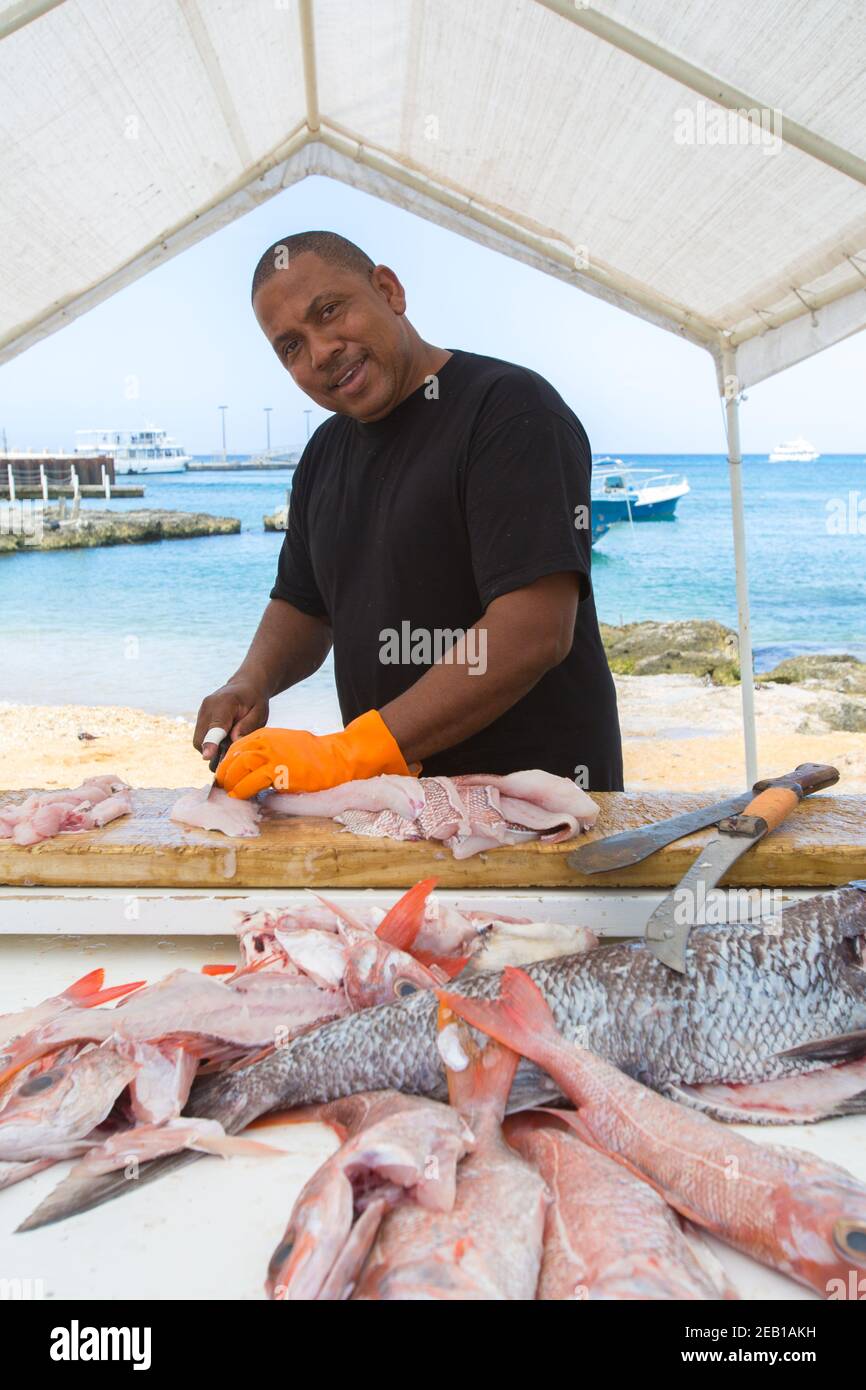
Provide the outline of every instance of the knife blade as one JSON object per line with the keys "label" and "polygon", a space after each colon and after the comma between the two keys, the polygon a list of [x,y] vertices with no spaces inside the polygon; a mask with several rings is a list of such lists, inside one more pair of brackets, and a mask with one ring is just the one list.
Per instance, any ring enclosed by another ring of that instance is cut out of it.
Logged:
{"label": "knife blade", "polygon": [[694,906],[699,902],[706,903],[706,895],[716,886],[737,860],[761,839],[783,822],[786,817],[816,785],[834,785],[839,775],[835,768],[807,765],[812,772],[805,785],[792,779],[777,779],[751,800],[742,813],[723,818],[719,823],[718,830],[677,885],[650,915],[644,936],[652,953],[664,964],[678,973],[685,973],[687,944],[692,926],[697,924]]}
{"label": "knife blade", "polygon": [[586,875],[630,866],[642,861],[658,850],[689,834],[716,824],[723,819],[743,812],[754,796],[770,787],[800,785],[806,794],[834,785],[840,777],[836,769],[814,764],[802,764],[790,773],[774,779],[762,779],[754,784],[752,791],[636,829],[622,832],[584,844],[566,856],[569,866]]}

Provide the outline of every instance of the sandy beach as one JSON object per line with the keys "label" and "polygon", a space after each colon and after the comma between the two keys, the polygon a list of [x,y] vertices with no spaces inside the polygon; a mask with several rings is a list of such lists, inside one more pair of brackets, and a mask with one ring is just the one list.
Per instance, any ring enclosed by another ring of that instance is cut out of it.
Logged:
{"label": "sandy beach", "polygon": [[[41,706],[0,704],[0,786],[7,789],[68,787],[79,783],[86,775],[110,771],[139,787],[185,787],[206,784],[210,773],[191,743],[193,725],[185,719],[158,716],[132,708],[112,706]],[[701,677],[686,675],[616,676],[624,749],[626,789],[741,790],[745,783],[739,686],[714,686]],[[830,731],[825,721],[829,693],[799,685],[758,684],[756,698],[760,775],[779,775],[806,761],[830,763],[840,770],[840,791],[866,791],[866,734]]]}

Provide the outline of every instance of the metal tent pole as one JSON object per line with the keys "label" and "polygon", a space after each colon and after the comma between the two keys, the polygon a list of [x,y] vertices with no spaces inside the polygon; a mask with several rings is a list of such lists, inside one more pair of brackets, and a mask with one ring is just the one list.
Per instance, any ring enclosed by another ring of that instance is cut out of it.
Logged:
{"label": "metal tent pole", "polygon": [[724,348],[722,355],[723,378],[733,530],[738,618],[739,654],[746,774],[749,784],[753,784],[758,776],[752,647],[750,621],[742,478],[742,463],[739,421],[739,384],[736,372],[736,352]]}

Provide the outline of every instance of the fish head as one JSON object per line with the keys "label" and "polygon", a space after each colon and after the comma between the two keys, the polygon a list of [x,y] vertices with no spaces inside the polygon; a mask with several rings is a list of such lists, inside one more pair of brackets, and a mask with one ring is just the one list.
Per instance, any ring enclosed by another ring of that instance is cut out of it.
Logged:
{"label": "fish head", "polygon": [[433,988],[439,981],[432,971],[404,951],[369,933],[350,946],[347,952],[344,977],[344,989],[353,1009],[358,1010],[382,1004],[393,1004],[418,992]]}
{"label": "fish head", "polygon": [[[776,1230],[794,1276],[817,1287],[825,1286],[827,1298],[861,1297],[866,1290],[866,1186],[844,1169],[797,1150],[798,1178],[776,1193]],[[851,1295],[851,1282],[861,1292]]]}

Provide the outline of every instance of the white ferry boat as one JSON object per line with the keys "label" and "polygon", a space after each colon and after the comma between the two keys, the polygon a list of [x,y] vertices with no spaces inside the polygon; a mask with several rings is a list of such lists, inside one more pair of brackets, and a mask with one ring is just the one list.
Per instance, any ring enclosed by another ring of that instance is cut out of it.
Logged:
{"label": "white ferry boat", "polygon": [[177,472],[184,471],[191,458],[165,431],[151,425],[137,431],[121,431],[100,429],[76,431],[76,451],[78,455],[110,457],[114,459],[115,475]]}
{"label": "white ferry boat", "polygon": [[804,438],[800,437],[777,445],[768,456],[770,462],[810,462],[818,460],[821,456],[812,444]]}

